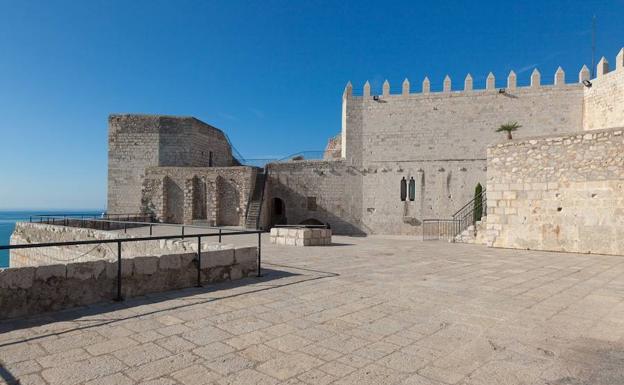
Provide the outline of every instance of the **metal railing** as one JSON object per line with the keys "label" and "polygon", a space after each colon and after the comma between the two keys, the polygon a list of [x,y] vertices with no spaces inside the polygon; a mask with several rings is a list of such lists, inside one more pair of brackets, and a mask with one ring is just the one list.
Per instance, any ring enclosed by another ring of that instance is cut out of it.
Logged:
{"label": "metal railing", "polygon": [[[222,235],[230,234],[241,230],[224,228],[215,226],[179,224],[156,222],[125,221],[101,219],[97,218],[73,217],[69,215],[58,218],[49,215],[48,221],[43,221],[43,223],[70,227],[89,228],[108,231],[113,230],[123,230],[125,234],[130,228],[147,227],[149,230],[149,235],[152,236],[155,227],[173,227],[181,229],[179,236],[183,239],[187,236],[186,229],[210,229],[217,230],[216,235],[220,244],[222,241]],[[41,222],[31,219],[30,223],[41,223]]]}
{"label": "metal railing", "polygon": [[[185,239],[185,236],[173,235],[157,236],[128,238],[106,239],[75,241],[54,242],[10,245],[0,245],[0,250],[13,250],[37,248],[85,245],[117,244],[117,292],[116,301],[123,301],[122,290],[122,244],[125,243],[162,240]],[[201,276],[201,242],[202,238],[218,236],[221,240],[222,233],[203,233],[201,234],[194,234],[186,237],[197,239],[197,251],[196,255],[197,277],[197,287],[202,287]],[[264,231],[254,230],[246,231],[234,231],[226,234],[230,236],[257,234],[258,237],[257,242],[257,277],[261,277],[261,236]]]}
{"label": "metal railing", "polygon": [[66,214],[62,213],[55,214],[38,214],[29,216],[29,222],[34,223],[34,222],[50,224],[66,223],[68,219],[79,219],[102,220],[107,220],[143,222],[154,222],[154,216],[151,214],[140,213],[124,214],[110,214],[104,213],[100,215],[75,213]]}
{"label": "metal railing", "polygon": [[454,241],[455,237],[458,233],[459,226],[459,222],[453,219],[424,219],[422,223],[422,230],[423,240],[439,240]]}
{"label": "metal railing", "polygon": [[487,212],[487,199],[486,192],[484,189],[482,193],[476,196],[470,201],[453,214],[451,219],[425,219],[422,224],[423,234],[423,240],[446,240],[454,242],[457,236],[470,227],[475,225]]}
{"label": "metal railing", "polygon": [[241,157],[236,160],[242,165],[251,166],[260,168],[264,168],[267,164],[272,163],[281,163],[294,161],[313,160],[324,160],[324,151],[316,150],[312,151],[302,151],[280,158],[255,158],[247,159]]}
{"label": "metal railing", "polygon": [[474,226],[487,212],[487,199],[486,190],[483,190],[480,194],[476,196],[469,202],[461,208],[452,216],[452,219],[458,221],[459,225],[457,236],[459,234],[471,226]]}

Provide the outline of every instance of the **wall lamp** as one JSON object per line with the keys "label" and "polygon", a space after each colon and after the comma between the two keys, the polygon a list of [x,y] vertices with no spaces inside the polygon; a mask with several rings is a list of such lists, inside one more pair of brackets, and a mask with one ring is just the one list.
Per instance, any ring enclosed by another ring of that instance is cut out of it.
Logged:
{"label": "wall lamp", "polygon": [[499,94],[504,94],[506,93],[506,89],[505,88],[501,88],[498,90]]}
{"label": "wall lamp", "polygon": [[591,88],[592,87],[592,83],[588,80],[586,79],[582,81],[583,85],[588,88]]}

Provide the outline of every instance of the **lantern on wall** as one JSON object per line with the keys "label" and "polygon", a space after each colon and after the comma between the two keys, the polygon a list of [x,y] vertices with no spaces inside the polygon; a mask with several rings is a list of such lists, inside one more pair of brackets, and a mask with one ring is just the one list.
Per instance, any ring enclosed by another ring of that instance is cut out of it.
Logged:
{"label": "lantern on wall", "polygon": [[410,177],[409,184],[409,199],[410,201],[414,201],[415,199],[415,181],[413,177]]}
{"label": "lantern on wall", "polygon": [[400,197],[401,201],[405,201],[407,196],[407,182],[404,176],[400,182]]}

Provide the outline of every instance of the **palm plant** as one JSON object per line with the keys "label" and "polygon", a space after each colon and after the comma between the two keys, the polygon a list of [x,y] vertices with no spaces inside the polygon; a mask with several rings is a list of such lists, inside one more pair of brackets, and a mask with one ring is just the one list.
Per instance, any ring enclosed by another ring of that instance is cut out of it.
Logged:
{"label": "palm plant", "polygon": [[517,131],[518,128],[522,127],[521,125],[514,121],[515,122],[510,122],[503,124],[497,129],[496,128],[496,132],[507,132],[507,137],[510,141],[512,138],[512,131]]}

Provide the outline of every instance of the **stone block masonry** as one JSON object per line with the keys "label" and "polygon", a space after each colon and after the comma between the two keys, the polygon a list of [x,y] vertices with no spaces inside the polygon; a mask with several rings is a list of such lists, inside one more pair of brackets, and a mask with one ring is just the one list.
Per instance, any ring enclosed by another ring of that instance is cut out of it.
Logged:
{"label": "stone block masonry", "polygon": [[142,190],[141,211],[152,214],[158,220],[170,223],[185,223],[189,224],[195,221],[202,221],[213,226],[242,226],[245,222],[245,216],[250,197],[254,187],[257,169],[252,167],[240,166],[236,167],[153,167],[147,168]]}
{"label": "stone block masonry", "polygon": [[108,151],[108,205],[107,209],[109,213],[139,213],[141,209],[141,190],[146,168],[158,166],[199,167],[225,167],[237,164],[232,155],[232,151],[226,136],[222,131],[193,117],[179,117],[160,115],[145,115],[129,114],[127,115],[113,115],[109,116]]}
{"label": "stone block masonry", "polygon": [[270,242],[277,245],[298,246],[320,246],[331,245],[332,234],[331,229],[317,228],[272,228],[270,234]]}
{"label": "stone block masonry", "polygon": [[[117,275],[116,246],[114,251],[101,253],[105,248],[90,255],[88,259],[78,262],[60,263],[0,269],[0,319],[18,317],[112,300],[117,294]],[[174,241],[123,243],[122,248],[122,295],[127,298],[146,294],[191,287],[197,285],[197,244],[190,241]],[[242,278],[255,275],[257,271],[257,247],[237,247],[206,242],[202,243],[201,278],[202,283],[211,283]],[[29,225],[27,229],[22,229],[22,233],[29,231],[32,235],[36,231],[44,232],[50,230],[51,225]],[[35,255],[43,249],[24,249]],[[67,251],[67,247],[57,247],[59,255]],[[107,239],[104,234],[91,234],[100,237],[90,239]]]}
{"label": "stone block masonry", "polygon": [[591,87],[586,87],[584,92],[583,115],[583,128],[587,130],[611,128],[624,126],[624,47],[617,56],[614,70],[609,71],[609,62],[604,58],[600,61],[598,75],[596,78],[591,80]]}
{"label": "stone block masonry", "polygon": [[487,187],[488,207],[486,236],[490,245],[497,247],[624,255],[624,129],[620,128],[517,140],[488,147],[488,178]]}

